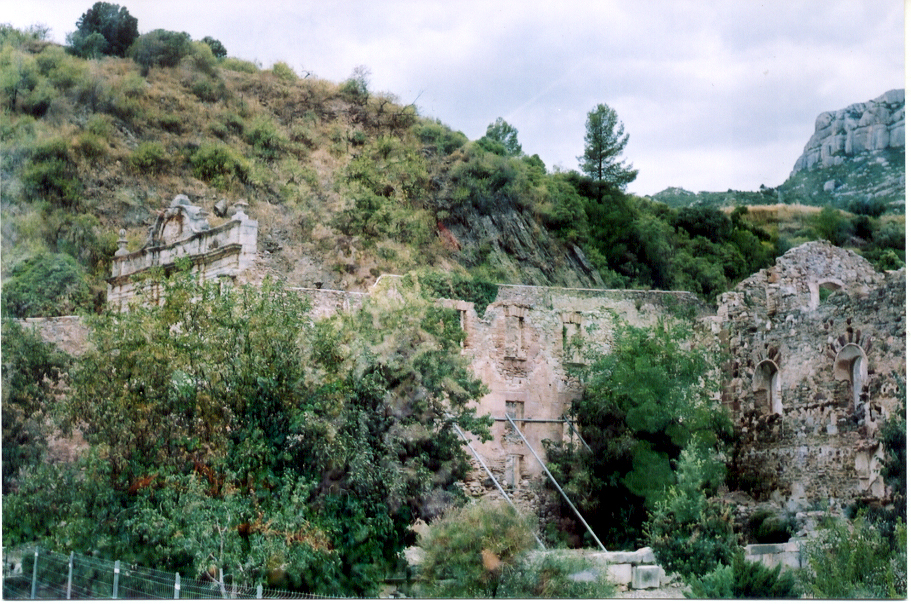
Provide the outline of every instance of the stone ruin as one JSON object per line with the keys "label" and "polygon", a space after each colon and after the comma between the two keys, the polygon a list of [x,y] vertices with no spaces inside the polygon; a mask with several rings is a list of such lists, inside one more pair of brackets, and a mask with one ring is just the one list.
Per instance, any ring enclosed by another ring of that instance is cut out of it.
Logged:
{"label": "stone ruin", "polygon": [[[882,421],[899,407],[898,376],[905,376],[905,272],[878,273],[859,255],[820,241],[799,246],[720,297],[717,313],[688,292],[635,291],[500,285],[497,298],[484,310],[462,300],[439,300],[458,311],[465,334],[463,349],[473,370],[490,390],[478,403],[478,412],[495,418],[491,442],[470,441],[475,470],[463,486],[470,495],[497,498],[501,488],[522,508],[535,509],[540,491],[545,440],[556,442],[579,439],[567,417],[571,402],[583,392],[572,369],[585,362],[583,348],[591,346],[609,355],[613,328],[619,318],[639,327],[682,312],[693,318],[693,338],[709,338],[730,354],[720,399],[729,410],[743,440],[735,460],[740,473],[755,481],[754,496],[796,511],[823,506],[841,507],[857,499],[881,500],[890,497],[879,474],[881,452],[877,437]],[[136,278],[156,267],[172,271],[177,257],[188,257],[200,279],[235,278],[255,261],[257,222],[247,217],[240,203],[228,223],[210,228],[205,212],[180,195],[158,217],[142,250],[127,252],[123,239],[115,256],[109,286],[109,303],[122,310],[140,287],[153,287]],[[369,293],[300,288],[300,293],[311,300],[314,317],[356,308]]]}
{"label": "stone ruin", "polygon": [[[122,311],[139,292],[149,287],[154,300],[158,294],[156,282],[144,282],[143,277],[158,269],[170,274],[176,267],[175,262],[180,258],[187,258],[192,264],[192,270],[203,280],[222,278],[235,279],[255,262],[257,251],[258,222],[249,218],[244,212],[245,202],[236,202],[233,214],[228,221],[218,227],[210,227],[208,220],[208,211],[193,205],[185,195],[177,195],[166,210],[159,212],[143,247],[131,253],[126,248],[125,232],[121,230],[118,249],[115,253],[107,293],[108,304]],[[227,205],[220,201],[221,207]]]}

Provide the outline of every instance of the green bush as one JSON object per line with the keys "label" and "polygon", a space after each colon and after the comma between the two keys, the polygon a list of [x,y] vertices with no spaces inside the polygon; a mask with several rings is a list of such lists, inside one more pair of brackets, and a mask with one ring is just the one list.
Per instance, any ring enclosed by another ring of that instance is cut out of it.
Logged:
{"label": "green bush", "polygon": [[614,597],[616,589],[606,574],[605,565],[568,552],[564,554],[552,551],[545,554],[531,553],[525,556],[512,568],[503,573],[497,596],[504,598],[590,599]]}
{"label": "green bush", "polygon": [[152,67],[176,67],[184,57],[191,53],[192,45],[190,35],[184,32],[178,32],[161,29],[157,29],[138,38],[130,49],[130,55],[141,68],[142,75],[146,76]]}
{"label": "green bush", "polygon": [[732,512],[728,505],[720,501],[707,499],[705,491],[717,486],[718,472],[706,450],[690,446],[681,455],[676,474],[677,484],[668,488],[665,498],[660,501],[650,516],[647,526],[647,533],[657,561],[668,573],[678,573],[687,580],[705,575],[714,570],[719,563],[725,565],[731,564],[739,548],[733,528]]}
{"label": "green bush", "polygon": [[89,308],[91,300],[91,290],[83,268],[69,254],[56,254],[44,253],[24,260],[14,266],[4,284],[2,292],[2,307],[4,315],[23,318],[69,315]]}
{"label": "green bush", "polygon": [[79,204],[82,184],[78,176],[78,170],[66,141],[58,138],[37,146],[21,177],[27,195],[46,199],[59,207],[72,208]]}
{"label": "green bush", "polygon": [[293,82],[297,81],[298,77],[295,71],[290,66],[283,62],[277,62],[272,66],[272,71],[275,76],[284,81]]}
{"label": "green bush", "polygon": [[782,571],[780,563],[772,570],[757,562],[746,562],[743,552],[738,550],[731,565],[718,564],[714,570],[698,578],[693,578],[689,584],[689,590],[684,594],[687,598],[716,599],[746,598],[751,599],[795,599],[801,596],[794,574],[789,570]]}
{"label": "green bush", "polygon": [[444,298],[467,301],[474,303],[477,314],[483,314],[488,306],[495,300],[498,294],[498,285],[484,280],[452,273],[426,272],[418,276],[420,284],[429,294],[430,298]]}
{"label": "green bush", "polygon": [[249,162],[229,147],[215,143],[204,143],[192,155],[190,160],[196,177],[216,185],[224,187],[234,181],[246,182],[250,169]]}
{"label": "green bush", "polygon": [[231,71],[254,74],[259,72],[259,69],[255,63],[233,57],[229,57],[223,60],[222,65],[223,68]]}
{"label": "green bush", "polygon": [[[55,400],[56,387],[69,363],[69,358],[52,344],[45,342],[34,332],[23,328],[18,322],[4,318],[2,322],[2,429],[2,491],[5,496],[19,485],[17,477],[21,469],[37,463],[46,449],[46,439],[49,429],[49,405]],[[4,523],[4,532],[11,528],[11,524]]]}
{"label": "green bush", "polygon": [[209,46],[214,57],[218,59],[224,59],[227,55],[227,51],[223,44],[219,40],[215,39],[210,36],[206,36],[201,41]]}
{"label": "green bush", "polygon": [[802,588],[810,597],[827,599],[862,598],[905,598],[907,594],[907,543],[906,526],[899,520],[895,530],[895,547],[862,513],[850,522],[841,518],[829,521],[819,532],[817,537],[807,542],[804,549],[808,563],[800,576]]}
{"label": "green bush", "polygon": [[281,134],[273,121],[267,117],[264,116],[256,118],[246,131],[245,136],[246,142],[252,146],[257,154],[264,159],[269,160],[273,160],[279,157],[288,140]]}
{"label": "green bush", "polygon": [[163,146],[156,141],[147,141],[141,143],[132,153],[129,159],[130,166],[139,173],[157,174],[163,172],[169,164],[169,157]]}
{"label": "green bush", "polygon": [[108,146],[105,140],[89,131],[83,131],[77,138],[73,149],[81,156],[91,161],[94,161],[105,156],[108,150]]}
{"label": "green bush", "polygon": [[502,576],[518,566],[521,560],[535,545],[531,521],[520,516],[505,503],[479,503],[450,510],[441,518],[431,524],[427,533],[419,539],[419,546],[425,550],[425,557],[421,565],[419,588],[421,597],[446,598],[483,598],[496,597]]}
{"label": "green bush", "polygon": [[796,522],[793,518],[781,516],[771,510],[758,510],[748,519],[746,527],[751,542],[763,544],[780,543],[788,541],[796,532]]}

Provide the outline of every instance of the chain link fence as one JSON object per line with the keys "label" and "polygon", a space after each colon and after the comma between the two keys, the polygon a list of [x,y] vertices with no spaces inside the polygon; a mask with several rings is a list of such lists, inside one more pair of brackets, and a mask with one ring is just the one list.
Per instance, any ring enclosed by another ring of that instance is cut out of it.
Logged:
{"label": "chain link fence", "polygon": [[29,599],[50,600],[79,599],[326,599],[334,597],[307,593],[228,584],[222,581],[202,581],[184,578],[178,573],[170,573],[124,563],[105,560],[73,553],[66,555],[38,548],[4,552],[2,596],[5,600]]}

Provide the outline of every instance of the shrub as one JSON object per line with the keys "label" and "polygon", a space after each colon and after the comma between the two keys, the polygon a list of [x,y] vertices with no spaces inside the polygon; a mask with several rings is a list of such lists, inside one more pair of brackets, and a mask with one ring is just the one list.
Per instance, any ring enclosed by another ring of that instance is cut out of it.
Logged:
{"label": "shrub", "polygon": [[772,510],[758,510],[748,519],[746,528],[752,542],[761,544],[780,543],[788,541],[792,535],[796,533],[796,521],[792,518],[782,517]]}
{"label": "shrub", "polygon": [[91,161],[96,160],[104,156],[107,152],[107,144],[100,136],[88,131],[84,131],[78,136],[73,149],[81,156]]}
{"label": "shrub", "polygon": [[720,564],[712,571],[698,578],[692,579],[689,585],[690,590],[684,594],[687,598],[714,599],[746,598],[753,599],[763,598],[786,599],[796,599],[801,595],[796,583],[796,578],[790,570],[782,571],[780,563],[772,570],[757,562],[746,562],[743,552],[738,550],[731,565]]}
{"label": "shrub", "polygon": [[58,138],[37,146],[28,165],[23,172],[22,179],[26,194],[31,196],[42,197],[60,207],[71,208],[78,204],[82,188],[82,184],[78,177],[78,171],[66,141]]}
{"label": "shrub", "polygon": [[425,552],[418,581],[422,597],[463,598],[496,597],[502,575],[517,566],[525,555],[535,544],[531,523],[505,504],[479,503],[449,510],[442,518],[431,524],[427,533],[418,542]]}
{"label": "shrub", "polygon": [[851,522],[843,519],[832,520],[820,530],[817,537],[806,543],[805,548],[808,563],[800,577],[802,586],[809,596],[816,598],[836,599],[849,598],[905,598],[907,591],[907,541],[905,525],[899,520],[895,532],[895,549],[886,537],[861,514]]}
{"label": "shrub", "polygon": [[259,72],[259,69],[255,63],[232,57],[230,57],[223,60],[222,67],[225,69],[238,72],[254,74]]}
{"label": "shrub", "polygon": [[246,132],[245,135],[246,142],[252,146],[257,154],[264,159],[269,160],[273,160],[279,157],[287,141],[287,140],[278,130],[274,122],[268,117],[263,116],[257,118]]}
{"label": "shrub", "polygon": [[207,143],[200,146],[193,154],[190,161],[193,166],[193,171],[195,176],[218,186],[227,186],[231,181],[236,180],[246,182],[250,169],[249,162],[229,147],[216,143]]}
{"label": "shrub", "polygon": [[162,29],[158,29],[139,37],[130,49],[130,54],[136,63],[140,65],[142,75],[146,76],[152,67],[176,67],[180,62],[182,58],[190,54],[192,48],[190,35],[184,32],[177,32]]}
{"label": "shrub", "polygon": [[678,484],[668,488],[665,498],[658,503],[647,524],[647,533],[658,563],[669,573],[675,572],[688,579],[702,576],[712,571],[719,564],[730,565],[738,548],[729,507],[721,501],[707,499],[704,492],[707,482],[717,487],[717,468],[691,444],[681,455],[676,474]]}
{"label": "shrub", "polygon": [[[2,454],[3,470],[2,475],[3,495],[8,494],[18,486],[17,476],[20,470],[39,461],[46,448],[46,439],[49,426],[47,420],[48,406],[54,399],[56,389],[54,385],[59,381],[70,359],[53,345],[43,341],[35,332],[24,329],[18,322],[4,318],[2,322],[2,417]],[[4,533],[13,526],[4,522]]]}
{"label": "shrub", "polygon": [[538,555],[534,553],[524,556],[515,567],[503,573],[497,596],[505,598],[519,598],[576,599],[609,598],[615,596],[615,587],[606,575],[606,567],[593,560],[570,554],[562,555],[558,552]]}
{"label": "shrub", "polygon": [[4,314],[21,318],[65,315],[88,309],[91,298],[91,291],[84,270],[73,257],[67,254],[55,254],[43,253],[19,262],[10,272],[10,277],[5,281],[2,293],[2,306]]}
{"label": "shrub", "polygon": [[165,170],[169,163],[169,158],[163,146],[159,143],[155,141],[147,141],[140,144],[137,148],[131,155],[129,159],[129,163],[132,168],[138,172],[143,173],[157,174]]}
{"label": "shrub", "polygon": [[284,81],[293,82],[297,81],[298,77],[295,71],[290,66],[283,62],[277,62],[272,66],[272,71],[275,76]]}
{"label": "shrub", "polygon": [[483,314],[488,306],[495,300],[498,294],[498,285],[481,279],[450,273],[427,272],[419,276],[419,282],[431,298],[444,298],[467,301],[474,303],[477,314]]}
{"label": "shrub", "polygon": [[201,41],[209,46],[214,57],[218,59],[224,59],[227,55],[227,51],[223,44],[220,41],[209,36],[205,36]]}

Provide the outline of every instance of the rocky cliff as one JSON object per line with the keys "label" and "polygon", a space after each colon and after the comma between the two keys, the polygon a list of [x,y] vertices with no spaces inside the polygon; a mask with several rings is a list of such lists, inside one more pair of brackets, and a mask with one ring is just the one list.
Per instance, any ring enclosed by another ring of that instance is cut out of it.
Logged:
{"label": "rocky cliff", "polygon": [[849,158],[867,152],[873,152],[905,146],[904,128],[905,124],[904,89],[889,91],[871,101],[853,104],[841,110],[824,112],[816,118],[815,131],[795,164],[792,174],[802,170],[840,165]]}

